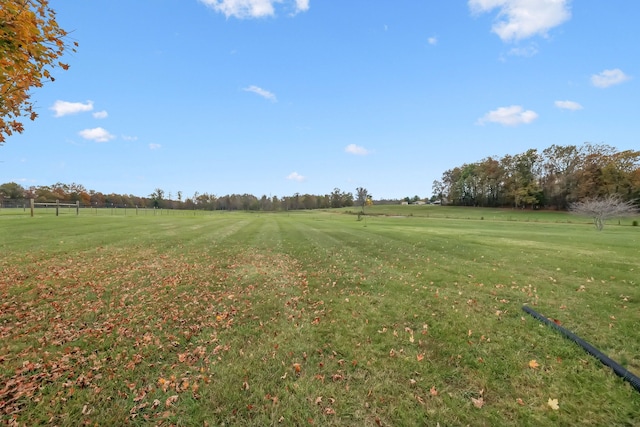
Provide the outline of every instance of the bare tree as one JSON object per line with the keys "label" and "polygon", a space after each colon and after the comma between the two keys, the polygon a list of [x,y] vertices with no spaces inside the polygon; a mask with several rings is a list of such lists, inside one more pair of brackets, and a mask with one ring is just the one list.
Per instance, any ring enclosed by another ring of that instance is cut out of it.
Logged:
{"label": "bare tree", "polygon": [[631,216],[639,212],[637,208],[632,201],[624,201],[617,195],[609,195],[604,197],[587,199],[577,202],[571,204],[569,208],[570,212],[579,215],[591,217],[597,230],[602,230],[606,220],[614,218],[619,218]]}
{"label": "bare tree", "polygon": [[356,187],[356,194],[357,202],[358,206],[361,206],[361,213],[364,213],[364,208],[367,202],[371,196],[368,192],[368,190],[362,187],[358,187],[357,189]]}

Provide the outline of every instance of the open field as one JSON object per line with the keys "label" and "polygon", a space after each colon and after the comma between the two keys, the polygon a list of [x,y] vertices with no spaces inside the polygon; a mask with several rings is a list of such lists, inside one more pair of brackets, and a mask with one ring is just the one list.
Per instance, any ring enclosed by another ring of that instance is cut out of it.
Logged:
{"label": "open field", "polygon": [[0,214],[0,417],[24,425],[346,425],[395,426],[508,425],[640,425],[640,394],[583,350],[521,311],[523,303],[556,320],[638,375],[640,371],[640,229],[626,219],[599,232],[586,220],[559,213],[528,213],[436,207],[381,207],[373,207],[364,222],[338,212],[252,213],[216,213],[208,215],[36,215]]}

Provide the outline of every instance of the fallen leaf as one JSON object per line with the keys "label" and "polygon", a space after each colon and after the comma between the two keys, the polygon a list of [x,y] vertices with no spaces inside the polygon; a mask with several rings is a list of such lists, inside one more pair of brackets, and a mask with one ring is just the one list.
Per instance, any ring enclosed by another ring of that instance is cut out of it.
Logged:
{"label": "fallen leaf", "polygon": [[477,399],[475,398],[471,398],[473,405],[477,408],[481,408],[483,407],[485,402],[484,403],[483,397],[481,397]]}
{"label": "fallen leaf", "polygon": [[539,363],[534,359],[529,361],[528,366],[532,369],[537,369],[539,367]]}
{"label": "fallen leaf", "polygon": [[554,410],[558,410],[559,408],[559,406],[558,399],[553,399],[549,398],[548,401],[548,405]]}
{"label": "fallen leaf", "polygon": [[178,395],[174,395],[169,397],[168,397],[165,402],[165,406],[168,407],[173,406],[173,405],[178,399]]}
{"label": "fallen leaf", "polygon": [[141,390],[139,394],[132,400],[135,402],[137,402],[144,399],[146,396],[146,392],[143,390]]}
{"label": "fallen leaf", "polygon": [[521,406],[524,406],[524,402],[521,398],[517,398],[516,401],[517,404]]}
{"label": "fallen leaf", "polygon": [[431,397],[432,396],[437,396],[438,394],[438,392],[435,386],[432,386],[430,390]]}
{"label": "fallen leaf", "polygon": [[424,358],[424,354],[418,354],[417,357],[417,361],[422,361]]}

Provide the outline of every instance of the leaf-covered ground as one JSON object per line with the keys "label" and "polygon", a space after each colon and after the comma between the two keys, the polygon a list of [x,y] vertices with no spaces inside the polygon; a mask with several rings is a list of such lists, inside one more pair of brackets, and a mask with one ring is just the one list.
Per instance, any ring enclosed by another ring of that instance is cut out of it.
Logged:
{"label": "leaf-covered ground", "polygon": [[640,232],[630,227],[594,232],[589,226],[412,218],[372,218],[360,223],[348,215],[225,215],[201,218],[2,218],[2,253],[0,283],[0,416],[9,425],[372,425],[635,425],[640,416],[640,394],[573,344],[520,310],[525,303],[567,326],[640,375],[640,346],[637,248]]}

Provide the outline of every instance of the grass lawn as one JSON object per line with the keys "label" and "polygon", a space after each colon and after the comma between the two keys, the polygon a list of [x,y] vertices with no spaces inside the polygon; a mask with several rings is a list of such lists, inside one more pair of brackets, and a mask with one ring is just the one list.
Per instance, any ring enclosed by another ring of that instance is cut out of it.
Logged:
{"label": "grass lawn", "polygon": [[526,304],[582,337],[631,371],[640,376],[640,227],[632,227],[630,219],[610,224],[600,233],[587,220],[556,213],[405,206],[366,208],[371,214],[361,221],[343,211],[279,213],[215,213],[211,215],[88,215],[16,214],[0,211],[0,417],[4,423],[24,425],[256,425],[432,426],[472,425],[591,426],[640,424],[640,393],[573,343],[520,310]]}

